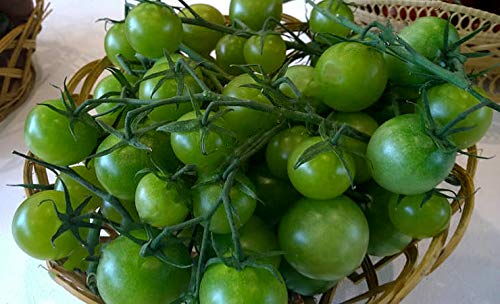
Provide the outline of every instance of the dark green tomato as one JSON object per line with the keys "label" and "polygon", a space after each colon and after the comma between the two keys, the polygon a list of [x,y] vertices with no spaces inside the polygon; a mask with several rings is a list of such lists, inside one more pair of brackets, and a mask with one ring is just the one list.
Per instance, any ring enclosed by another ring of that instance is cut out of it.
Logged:
{"label": "dark green tomato", "polygon": [[[271,128],[276,123],[276,119],[273,115],[260,111],[255,110],[240,106],[228,106],[232,111],[224,115],[225,120],[227,123],[227,127],[238,135],[238,138],[244,140],[257,133]],[[243,74],[233,79],[231,82],[227,84],[223,91],[223,95],[238,98],[244,100],[249,100],[260,103],[271,105],[271,102],[261,93],[259,89],[246,87],[242,86],[249,84],[257,84],[248,74]]]}
{"label": "dark green tomato", "polygon": [[330,289],[336,285],[338,281],[337,280],[329,281],[317,280],[309,278],[301,274],[297,271],[285,260],[283,260],[280,265],[279,270],[285,281],[287,288],[301,295],[307,296],[311,296],[323,293]]}
{"label": "dark green tomato", "polygon": [[[187,24],[183,24],[183,41],[185,45],[202,55],[208,56],[211,51],[214,50],[215,46],[223,34],[217,31],[208,29],[204,27]],[[206,4],[194,4],[189,7],[196,12],[200,17],[209,22],[224,26],[225,22],[224,16],[217,9],[210,5]],[[180,17],[194,18],[193,14],[186,8],[181,10]]]}
{"label": "dark green tomato", "polygon": [[266,151],[266,163],[271,173],[275,176],[282,179],[288,179],[287,165],[289,157],[293,150],[302,142],[309,138],[307,130],[304,126],[296,126],[289,129],[284,130],[272,137],[267,146]]}
{"label": "dark green tomato", "polygon": [[371,138],[367,150],[367,156],[371,164],[373,179],[380,185],[391,192],[408,195],[420,194],[431,190],[448,176],[455,162],[456,153],[440,149],[431,137],[426,133],[421,118],[416,114],[405,114],[394,118],[386,122],[377,129]]}
{"label": "dark green tomato", "polygon": [[[404,98],[400,98],[401,94],[396,91],[400,90],[393,87],[391,87],[386,89],[386,91],[383,95],[375,104],[368,108],[363,111],[367,113],[379,123],[377,124],[381,124],[392,118],[399,115],[406,114],[410,114],[415,113],[415,101],[408,102],[409,99]],[[404,90],[407,92],[409,90]]]}
{"label": "dark green tomato", "polygon": [[[296,65],[288,68],[285,74],[285,76],[289,78],[296,88],[302,95],[298,102],[302,104],[311,106],[319,113],[323,113],[328,111],[329,107],[322,103],[319,97],[318,84],[314,79],[315,72],[313,67],[305,65]],[[283,82],[279,87],[282,93],[291,98],[295,99],[298,97],[289,84]]]}
{"label": "dark green tomato", "polygon": [[361,263],[366,253],[369,240],[368,224],[363,213],[356,203],[344,196],[340,196],[333,199],[325,200],[316,200],[305,198],[298,201],[285,215],[280,224],[278,237],[281,249],[285,252],[284,258],[301,274],[313,279],[331,281],[340,279],[353,272]]}
{"label": "dark green tomato", "polygon": [[[80,162],[86,157],[90,155],[97,145],[99,130],[96,126],[90,115],[84,113],[75,122],[73,126],[73,134],[71,131],[71,126],[69,118],[58,113],[46,106],[42,105],[36,105],[27,116],[24,127],[24,140],[30,151],[39,158],[54,165],[68,166]],[[44,102],[62,110],[65,109],[61,100],[49,100]]]}
{"label": "dark green tomato", "polygon": [[[282,14],[282,0],[261,0],[257,1],[241,0],[230,0],[229,17],[234,22],[239,21],[255,31],[261,30],[268,19],[273,18],[276,20],[281,20]],[[273,22],[269,22],[268,26],[272,27],[276,24]]]}
{"label": "dark green tomato", "polygon": [[42,260],[56,260],[68,256],[79,244],[77,240],[70,231],[66,231],[55,240],[52,246],[51,239],[62,224],[57,215],[55,207],[62,212],[67,209],[63,192],[52,190],[48,190],[36,193],[23,201],[14,214],[11,228],[14,239],[19,247],[26,253],[34,258]]}
{"label": "dark green tomato", "polygon": [[[106,304],[142,303],[170,303],[177,299],[188,287],[191,272],[190,268],[177,268],[166,263],[153,256],[144,257],[140,256],[141,247],[124,236],[120,236],[105,246],[102,251],[96,274],[96,282],[99,293]],[[161,250],[168,260],[181,265],[189,265],[191,261],[187,248],[179,243],[170,242]]]}
{"label": "dark green tomato", "polygon": [[[106,191],[120,199],[124,200],[133,201],[135,197],[135,191],[142,175],[138,175],[139,171],[148,168],[154,169],[154,164],[157,164],[163,168],[169,168],[168,163],[175,162],[175,156],[172,155],[167,148],[169,144],[168,135],[160,132],[153,131],[143,135],[140,139],[141,142],[151,148],[151,152],[128,145],[121,147],[109,154],[95,158],[95,168],[97,177],[100,182]],[[120,139],[113,135],[109,135],[100,145],[97,150],[98,153],[114,146],[120,142]]]}
{"label": "dark green tomato", "polygon": [[[347,136],[342,136],[339,141],[340,146],[350,152],[354,160],[356,168],[356,174],[354,181],[356,184],[360,184],[371,179],[371,171],[370,164],[366,158],[367,143]],[[367,135],[372,135],[378,127],[378,123],[373,118],[367,114],[360,112],[347,113],[341,112],[337,112],[332,115],[331,119],[341,124],[344,123]]]}
{"label": "dark green tomato", "polygon": [[[70,196],[71,203],[74,209],[75,209],[82,203],[90,196],[91,198],[86,207],[84,212],[89,212],[95,210],[102,205],[102,199],[94,194],[89,190],[73,179],[68,175],[62,172],[55,181],[54,190],[64,192],[63,182]],[[92,167],[88,168],[82,165],[71,167],[71,169],[74,171],[81,177],[85,180],[98,188],[102,188],[96,176],[95,171]]]}
{"label": "dark green tomato", "polygon": [[445,197],[439,194],[433,194],[430,199],[426,201],[427,197],[426,193],[422,194],[409,196],[402,196],[395,194],[390,198],[389,207],[389,217],[395,227],[404,233],[414,238],[419,239],[427,238],[435,236],[447,228],[449,224],[452,212],[449,202]]}
{"label": "dark green tomato", "polygon": [[[107,201],[103,201],[102,207],[100,208],[100,212],[108,219],[112,221],[121,225],[124,225],[125,223],[123,215],[110,203]],[[131,217],[135,222],[139,221],[139,216],[137,211],[135,205],[134,201],[121,200],[120,202],[125,209]]]}
{"label": "dark green tomato", "polygon": [[256,167],[252,167],[247,174],[255,186],[257,197],[261,200],[257,204],[255,212],[257,215],[271,225],[275,225],[281,218],[291,205],[301,197],[299,193],[295,189],[288,180],[279,179],[273,176],[265,164]]}
{"label": "dark green tomato", "polygon": [[[262,220],[256,216],[252,216],[243,227],[239,228],[239,235],[241,246],[244,252],[249,255],[256,255],[256,256],[268,253],[272,251],[279,252],[279,246],[275,232]],[[214,236],[215,245],[218,249],[220,253],[225,254],[229,252],[234,252],[234,248],[231,234],[219,234]],[[275,255],[277,256],[257,259],[257,262],[265,264],[269,264],[278,269],[281,259],[281,255]]]}
{"label": "dark green tomato", "polygon": [[[445,41],[444,40],[446,30],[448,27],[448,46],[459,40],[459,35],[456,29],[447,20],[436,17],[423,17],[418,19],[410,25],[401,30],[399,37],[411,46],[414,50],[433,62],[441,63],[439,58],[444,54]],[[399,86],[410,86],[421,85],[428,81],[428,77],[420,74],[427,74],[428,72],[410,63],[406,63],[396,57],[389,55],[385,55],[385,60],[387,64],[388,72],[390,81]]]}
{"label": "dark green tomato", "polygon": [[204,274],[201,281],[199,297],[200,304],[278,304],[288,304],[288,299],[287,290],[282,278],[278,273],[274,273],[266,269],[248,266],[241,270],[226,266],[223,263],[210,265]]}
{"label": "dark green tomato", "polygon": [[294,167],[297,163],[301,155],[311,146],[322,141],[320,137],[311,137],[300,144],[293,150],[289,157],[287,166],[289,179],[297,191],[307,197],[315,199],[330,199],[338,196],[345,192],[351,184],[349,174],[354,178],[356,176],[355,163],[353,158],[349,153],[341,152],[347,166],[346,168],[339,156],[339,152],[330,151],[321,153],[311,160],[304,163],[299,167],[295,169]]}
{"label": "dark green tomato", "polygon": [[159,178],[154,173],[149,173],[140,180],[135,193],[135,205],[141,220],[146,223],[159,228],[174,225],[180,223],[185,219],[189,212],[190,199],[188,190],[182,182],[167,182]]}
{"label": "dark green tomato", "polygon": [[[154,100],[161,99],[166,99],[177,96],[178,82],[176,78],[167,79],[157,89],[157,86],[164,76],[160,76],[142,81],[140,85],[138,94],[140,99],[150,99]],[[148,116],[152,121],[159,122],[165,122],[177,120],[180,117],[193,109],[191,103],[182,103],[180,104],[174,104],[157,107],[150,112]],[[201,92],[201,88],[197,84],[195,80],[190,76],[186,76],[184,79],[184,84],[182,95],[187,95],[189,89],[193,93]],[[168,63],[161,63],[157,62],[152,68],[147,71],[144,77],[148,77],[151,75],[162,72],[167,72],[170,68]]]}
{"label": "dark green tomato", "polygon": [[[249,38],[246,42],[244,48],[244,56],[247,64],[260,65],[264,73],[269,74],[278,70],[283,64],[286,58],[286,44],[279,34],[268,34],[263,37],[256,35]],[[256,71],[261,71],[257,67]]]}
{"label": "dark green tomato", "polygon": [[[429,104],[431,115],[436,122],[442,127],[452,121],[463,112],[479,103],[479,101],[469,93],[451,84],[443,84],[427,90],[427,97]],[[459,149],[465,149],[479,142],[486,133],[491,125],[493,118],[493,110],[488,107],[483,107],[469,115],[453,127],[456,128],[462,128],[473,127],[467,130],[450,135],[449,138]],[[474,88],[486,96],[482,89],[476,87]],[[423,108],[423,102],[421,99],[420,102]]]}
{"label": "dark green tomato", "polygon": [[[350,29],[342,25],[331,19],[326,15],[322,14],[317,8],[313,8],[309,20],[309,26],[311,30],[315,33],[322,33],[329,34],[346,37],[350,33]],[[354,22],[354,17],[351,10],[343,1],[339,0],[325,0],[321,2],[317,6],[323,9],[329,10],[332,14],[342,16]]]}
{"label": "dark green tomato", "polygon": [[158,58],[163,56],[165,51],[172,53],[177,50],[182,40],[182,36],[183,32],[182,25],[180,18],[174,13],[172,9],[163,5],[150,3],[141,3],[132,9],[127,16],[125,20],[125,28],[126,36],[130,44],[135,51],[148,58]]}
{"label": "dark green tomato", "polygon": [[383,56],[375,49],[365,45],[355,42],[343,42],[330,47],[321,55],[315,68],[315,81],[317,81],[323,102],[335,110],[346,112],[356,112],[364,109],[375,103],[381,96],[386,86],[387,80],[387,71]]}
{"label": "dark green tomato", "polygon": [[[230,191],[230,200],[238,216],[239,217],[233,216],[234,222],[237,228],[241,228],[250,218],[254,212],[256,205],[256,200],[245,192],[244,188],[254,190],[254,187],[248,178],[240,176],[239,180],[243,183],[235,182]],[[223,182],[216,182],[207,185],[199,186],[192,190],[193,212],[195,217],[202,216],[208,214],[213,207],[217,204],[223,189]],[[209,226],[210,231],[221,234],[230,233],[231,230],[227,214],[222,201],[211,218]]]}
{"label": "dark green tomato", "polygon": [[115,23],[107,32],[105,38],[104,44],[106,55],[111,62],[118,67],[123,68],[117,59],[117,55],[121,55],[124,59],[130,62],[138,61],[135,56],[136,52],[129,43],[126,36],[126,28],[125,23]]}
{"label": "dark green tomato", "polygon": [[[196,131],[171,133],[171,143],[173,151],[179,160],[185,164],[193,164],[202,170],[211,170],[216,168],[227,159],[234,147],[234,139],[224,134],[220,134],[214,131],[208,132],[208,135],[205,140],[205,150],[206,154],[202,152],[201,141],[202,136],[200,130]],[[195,119],[197,118],[195,112],[188,112],[178,119],[178,121],[183,121]],[[216,125],[223,128],[227,128],[224,119],[218,119]]]}
{"label": "dark green tomato", "polygon": [[221,66],[224,70],[233,75],[238,75],[244,73],[241,69],[237,67],[231,65],[242,65],[246,64],[244,53],[244,49],[245,43],[247,39],[243,37],[234,35],[224,35],[218,42],[215,48],[216,56],[216,60],[217,64]]}
{"label": "dark green tomato", "polygon": [[368,203],[364,211],[369,227],[369,239],[368,254],[381,257],[390,256],[400,252],[412,241],[412,237],[408,236],[397,229],[392,223],[389,217],[389,203],[393,193],[389,192],[378,185],[374,182],[370,182],[362,186],[362,192],[368,194],[372,199],[372,201]]}

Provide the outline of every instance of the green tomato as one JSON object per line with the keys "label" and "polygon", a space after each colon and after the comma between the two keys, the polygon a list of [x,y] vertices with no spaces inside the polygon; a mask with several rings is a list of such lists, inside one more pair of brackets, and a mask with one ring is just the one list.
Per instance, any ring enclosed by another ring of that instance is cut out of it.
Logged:
{"label": "green tomato", "polygon": [[305,198],[298,201],[285,215],[280,223],[278,237],[281,249],[285,252],[284,258],[301,274],[312,279],[328,281],[338,280],[353,272],[361,263],[366,253],[369,240],[368,224],[363,213],[356,203],[344,196],[327,200],[316,200]]}
{"label": "green tomato", "polygon": [[[99,130],[96,126],[91,116],[85,113],[80,116],[75,122],[73,126],[73,132],[71,132],[71,126],[70,119],[66,116],[60,114],[46,106],[39,104],[34,107],[27,116],[24,127],[24,140],[30,151],[39,158],[47,162],[55,165],[66,166],[74,164],[81,161],[91,154],[97,145],[99,134]],[[65,109],[61,100],[49,100],[43,103],[51,105],[61,110]]]}
{"label": "green tomato", "polygon": [[[282,0],[261,0],[257,1],[245,0],[230,0],[229,17],[233,22],[240,21],[251,29],[255,31],[261,30],[268,19],[273,18],[278,21],[281,20],[282,10]],[[276,23],[270,22],[267,26],[274,26]]]}
{"label": "green tomato", "polygon": [[[190,268],[178,268],[163,262],[154,256],[140,257],[140,246],[124,236],[120,236],[108,244],[103,248],[96,273],[96,281],[99,294],[105,303],[109,304],[138,303],[170,303],[177,299],[188,287],[191,272]],[[191,261],[187,248],[176,242],[169,242],[161,250],[167,258],[175,263],[183,265],[189,265]]]}
{"label": "green tomato", "polygon": [[[268,34],[263,37],[256,35],[249,38],[246,42],[244,48],[244,56],[247,64],[260,65],[264,73],[270,74],[278,70],[282,66],[286,59],[286,44],[279,34]],[[255,70],[260,71],[260,68]]]}
{"label": "green tomato", "polygon": [[346,168],[340,158],[338,152],[330,151],[321,153],[311,160],[307,161],[297,168],[294,168],[302,154],[311,146],[322,141],[320,137],[312,137],[297,145],[290,155],[287,163],[288,175],[292,184],[298,192],[307,197],[315,199],[330,199],[338,196],[345,192],[351,184],[349,174],[354,178],[356,176],[355,163],[351,155],[342,151],[342,155],[348,168]]}
{"label": "green tomato", "polygon": [[248,266],[241,270],[236,269],[222,264],[213,264],[208,267],[203,276],[201,281],[199,297],[200,304],[248,304],[252,303],[273,304],[288,304],[288,299],[287,290],[282,278],[278,273],[275,274],[266,269]]}
{"label": "green tomato", "polygon": [[177,50],[182,40],[183,33],[181,20],[173,11],[170,7],[159,4],[149,2],[139,4],[130,11],[125,20],[125,30],[127,39],[134,50],[144,56],[152,59],[162,57],[165,51],[172,53]]}
{"label": "green tomato", "polygon": [[[345,37],[350,33],[350,29],[342,25],[331,19],[326,15],[322,14],[317,8],[313,8],[309,20],[309,26],[312,32],[317,33],[323,33],[335,35]],[[342,16],[354,22],[354,16],[351,10],[343,1],[339,0],[324,0],[317,4],[319,8],[327,10],[334,15]]]}
{"label": "green tomato", "polygon": [[243,37],[234,35],[224,35],[218,42],[215,48],[216,56],[216,63],[221,66],[224,70],[233,75],[238,75],[244,73],[241,69],[232,65],[242,65],[246,64],[244,53],[244,47],[247,39]]}
{"label": "green tomato", "polygon": [[395,195],[390,198],[388,210],[390,219],[396,228],[408,235],[414,238],[421,239],[435,236],[447,228],[449,224],[452,212],[449,202],[444,196],[438,194],[434,194],[426,201],[427,194],[422,194],[409,196]]}
{"label": "green tomato", "polygon": [[282,131],[271,138],[266,148],[266,163],[271,173],[275,176],[282,179],[288,179],[287,163],[290,155],[297,146],[304,141],[309,138],[307,130],[304,126],[296,126]]}
{"label": "green tomato", "polygon": [[[100,211],[107,219],[119,224],[123,226],[126,224],[125,220],[123,216],[111,203],[107,201],[103,201]],[[135,222],[139,221],[139,216],[137,211],[135,205],[134,201],[120,200],[121,204]]]}
{"label": "green tomato", "polygon": [[[271,128],[276,122],[275,116],[271,115],[271,114],[239,106],[228,106],[232,111],[224,115],[225,120],[228,128],[236,133],[239,139],[243,140],[257,133]],[[269,105],[272,103],[258,90],[260,89],[245,87],[242,86],[249,84],[257,84],[248,74],[242,74],[242,75],[235,77],[231,82],[227,84],[222,93],[223,95],[238,98],[244,100],[248,100]]]}
{"label": "green tomato", "polygon": [[320,57],[315,67],[315,80],[318,84],[322,101],[327,105],[336,110],[346,112],[356,112],[367,108],[376,102],[382,95],[387,83],[387,71],[382,54],[374,48],[355,42],[343,42],[334,45],[327,49]]}
{"label": "green tomato", "polygon": [[337,280],[329,281],[317,280],[309,278],[301,274],[296,270],[285,260],[283,260],[280,265],[279,271],[285,280],[287,288],[301,295],[307,296],[311,296],[323,293],[330,289],[336,285],[338,281]]}
{"label": "green tomato", "polygon": [[[273,251],[279,252],[279,246],[275,232],[262,220],[256,216],[252,216],[243,227],[240,228],[238,232],[241,246],[244,252],[249,255],[255,255],[264,254]],[[221,253],[225,254],[229,252],[234,252],[234,248],[231,234],[216,234],[214,237],[215,245]],[[281,260],[281,256],[277,255],[276,256],[257,259],[257,262],[264,264],[269,264],[278,269]]]}
{"label": "green tomato", "polygon": [[[347,136],[342,136],[339,141],[340,146],[350,152],[353,157],[356,169],[356,175],[353,181],[357,184],[363,183],[371,179],[371,170],[369,161],[366,158],[367,143],[361,141]],[[378,127],[378,123],[369,115],[361,112],[346,113],[340,112],[336,112],[331,117],[331,119],[339,123],[344,123],[367,135],[372,135]]]}
{"label": "green tomato", "polygon": [[38,192],[24,200],[14,214],[11,226],[13,237],[19,247],[26,253],[34,258],[42,260],[57,260],[68,256],[73,250],[79,246],[77,239],[72,235],[71,231],[67,231],[60,235],[52,245],[51,240],[54,235],[62,224],[57,215],[55,208],[62,212],[67,209],[64,194],[63,192],[52,190]]}
{"label": "green tomato", "polygon": [[447,151],[439,148],[434,141],[427,133],[419,116],[415,114],[405,114],[391,119],[380,126],[375,132],[371,138],[367,148],[367,156],[371,164],[373,179],[380,185],[391,192],[408,195],[420,194],[431,190],[445,179],[451,171],[455,163],[456,153],[452,151]]}
{"label": "green tomato", "polygon": [[[429,105],[432,118],[441,126],[444,126],[458,117],[461,113],[478,104],[480,102],[469,93],[451,84],[444,84],[433,87],[427,91],[427,98]],[[483,107],[469,115],[453,127],[456,128],[463,128],[472,127],[470,129],[450,135],[449,138],[459,149],[465,149],[479,142],[487,132],[492,123],[493,117],[493,110],[488,107]],[[486,96],[485,92],[481,88],[475,87],[479,92]],[[423,108],[423,101],[420,100],[420,104]]]}
{"label": "green tomato", "polygon": [[140,180],[135,193],[135,205],[141,220],[146,223],[159,228],[174,225],[180,223],[185,219],[189,212],[190,199],[188,193],[188,189],[180,182],[167,182],[159,178],[154,173],[149,173]]}
{"label": "green tomato", "polygon": [[[61,173],[57,178],[54,186],[54,190],[64,192],[63,182],[70,196],[71,203],[74,209],[75,209],[85,200],[89,197],[92,197],[83,212],[90,212],[96,209],[102,205],[102,199],[73,179],[65,173]],[[85,180],[98,188],[102,188],[96,176],[95,170],[92,166],[88,168],[82,165],[71,167],[72,170]]]}
{"label": "green tomato", "polygon": [[[183,24],[183,42],[190,48],[202,55],[209,56],[209,54],[213,49],[223,34],[220,32],[199,26],[187,24]],[[210,5],[206,4],[194,4],[189,7],[196,12],[200,17],[209,22],[224,26],[225,22],[224,16],[217,9]],[[183,8],[180,13],[182,17],[190,18],[194,18],[193,14],[186,8]]]}
{"label": "green tomato", "polygon": [[[230,190],[230,200],[238,216],[232,216],[237,229],[241,227],[251,218],[256,206],[256,200],[250,196],[245,192],[244,188],[254,190],[254,187],[248,178],[241,176],[237,179],[242,183],[236,182]],[[192,190],[193,212],[195,217],[207,215],[214,207],[218,202],[223,189],[223,182],[216,182],[196,187]],[[230,233],[231,230],[227,214],[222,201],[212,216],[209,225],[210,231],[221,234]]]}
{"label": "green tomato", "polygon": [[394,226],[389,217],[389,202],[394,194],[386,190],[379,186],[374,182],[370,182],[363,185],[363,193],[365,193],[371,197],[372,201],[368,203],[364,211],[369,227],[369,239],[368,254],[381,257],[390,256],[398,253],[405,249],[408,244],[412,241],[412,237],[403,233]]}
{"label": "green tomato", "polygon": [[112,64],[118,67],[123,68],[117,58],[117,55],[121,55],[124,59],[130,62],[138,61],[135,57],[136,52],[131,46],[128,41],[126,35],[126,27],[124,23],[115,23],[107,32],[105,38],[104,45],[106,54],[108,58]]}

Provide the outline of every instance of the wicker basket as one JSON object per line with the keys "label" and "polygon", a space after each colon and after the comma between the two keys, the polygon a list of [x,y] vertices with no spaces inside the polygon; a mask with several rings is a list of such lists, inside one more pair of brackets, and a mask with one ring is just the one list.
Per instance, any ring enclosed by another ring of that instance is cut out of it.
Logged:
{"label": "wicker basket", "polygon": [[32,63],[32,56],[36,46],[36,38],[41,29],[41,24],[48,12],[47,7],[44,6],[44,0],[36,0],[36,5],[32,13],[27,22],[16,27],[0,39],[0,54],[5,51],[9,51],[10,58],[7,67],[0,68],[0,122],[3,120],[13,111],[26,100],[34,84],[36,75],[34,67]]}
{"label": "wicker basket", "polygon": [[[473,72],[478,72],[499,64],[500,60],[500,16],[495,14],[464,6],[438,1],[391,0],[390,0],[351,0],[350,2],[356,5],[355,15],[357,23],[364,24],[368,24],[374,21],[378,21],[384,23],[389,19],[393,25],[398,30],[414,21],[416,17],[429,16],[437,16],[445,18],[449,18],[458,31],[462,36],[470,33],[489,22],[490,26],[484,31],[480,33],[464,45],[462,51],[466,53],[489,51],[492,55],[488,57],[476,58],[468,60],[466,64],[468,71]],[[484,77],[478,78],[478,84],[484,88],[488,93],[491,99],[500,102],[500,66],[497,66]]]}
{"label": "wicker basket", "polygon": [[[359,272],[353,274],[347,278],[354,282],[359,282],[366,280],[368,289],[353,299],[348,300],[349,303],[363,300],[367,300],[371,303],[397,303],[407,295],[419,282],[423,278],[439,266],[453,251],[459,243],[469,223],[474,205],[474,190],[473,177],[475,173],[477,163],[476,158],[469,158],[465,169],[458,165],[453,169],[453,173],[461,184],[459,195],[463,199],[452,202],[452,208],[454,215],[458,221],[458,227],[453,231],[446,230],[431,240],[430,244],[426,249],[418,248],[419,243],[416,241],[411,244],[400,254],[382,259],[375,263],[371,261],[370,257],[366,257]],[[84,274],[67,271],[56,261],[47,261],[48,268],[56,282],[86,303],[102,303],[102,300],[87,288],[85,282],[86,278]],[[90,63],[79,70],[68,83],[68,89],[74,93],[75,101],[80,103],[89,98],[93,86],[106,67],[111,63],[105,58]],[[393,261],[400,255],[404,255],[406,260],[403,268],[397,277],[388,283],[378,284],[377,271]],[[46,169],[27,161],[24,167],[24,182],[29,185],[35,180],[42,184],[49,184]],[[322,295],[320,303],[324,304],[331,303],[335,293],[334,289]],[[25,189],[28,196],[35,192],[31,189]],[[473,154],[478,153],[474,147],[468,151]],[[294,303],[304,303],[300,299]]]}

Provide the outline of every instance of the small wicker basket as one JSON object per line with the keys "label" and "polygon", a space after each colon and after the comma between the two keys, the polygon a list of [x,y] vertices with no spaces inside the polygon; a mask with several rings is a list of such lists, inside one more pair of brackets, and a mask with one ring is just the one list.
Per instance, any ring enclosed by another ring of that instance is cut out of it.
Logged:
{"label": "small wicker basket", "polygon": [[429,16],[436,16],[445,18],[449,18],[450,22],[456,27],[461,36],[465,35],[488,23],[489,27],[464,45],[462,51],[466,53],[490,51],[491,56],[479,58],[472,58],[467,61],[466,66],[469,72],[479,72],[499,64],[485,76],[478,79],[478,84],[488,92],[490,99],[500,103],[500,16],[495,14],[464,6],[440,1],[390,0],[350,0],[357,7],[355,11],[356,22],[360,24],[368,24],[372,22],[377,21],[384,23],[390,20],[395,29],[398,30],[411,23],[418,17]]}
{"label": "small wicker basket", "polygon": [[27,22],[16,27],[0,39],[0,54],[9,50],[9,59],[7,67],[0,67],[0,122],[4,119],[21,104],[26,100],[34,84],[36,75],[32,60],[32,56],[36,47],[36,38],[41,29],[41,23],[46,16],[48,11],[44,4],[44,0],[36,0],[36,4],[34,9]]}
{"label": "small wicker basket", "polygon": [[[459,197],[463,199],[452,201],[452,209],[455,217],[458,222],[458,227],[454,231],[446,230],[432,239],[429,246],[425,249],[416,241],[409,245],[402,253],[381,259],[374,264],[370,257],[366,256],[359,271],[351,275],[347,278],[356,283],[363,281],[367,281],[368,290],[363,291],[357,296],[344,303],[352,303],[364,300],[370,303],[397,303],[402,299],[427,275],[437,268],[456,248],[466,230],[471,217],[474,205],[474,190],[473,177],[476,171],[477,159],[472,157],[467,160],[466,168],[456,165],[452,173],[460,183]],[[47,261],[48,268],[55,281],[85,303],[103,303],[101,299],[87,288],[85,274],[69,271],[63,268],[58,261]],[[76,103],[80,103],[89,98],[92,89],[97,80],[104,70],[111,63],[105,58],[90,63],[80,69],[68,83],[68,90],[74,94]],[[400,273],[390,282],[380,284],[376,273],[385,266],[391,263],[402,254],[405,258],[405,264]],[[46,169],[27,161],[24,167],[24,183],[31,184],[36,180],[42,184],[49,184]],[[331,304],[335,294],[335,289],[334,288],[321,296],[320,304]],[[291,304],[304,303],[301,297],[296,297]],[[35,191],[31,189],[26,189],[26,193],[29,197]],[[474,147],[468,150],[472,154],[476,154],[478,150]]]}

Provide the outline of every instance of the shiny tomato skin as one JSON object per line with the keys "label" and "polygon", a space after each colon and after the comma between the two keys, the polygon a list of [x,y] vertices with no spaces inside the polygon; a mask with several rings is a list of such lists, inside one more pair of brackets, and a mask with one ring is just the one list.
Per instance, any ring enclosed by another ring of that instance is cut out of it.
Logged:
{"label": "shiny tomato skin", "polygon": [[[269,18],[273,18],[278,21],[281,20],[282,10],[282,0],[261,0],[257,1],[239,0],[230,0],[229,16],[232,21],[238,20],[250,28],[255,31],[261,30],[263,28],[264,24]],[[269,25],[270,26],[276,25],[272,21]]]}
{"label": "shiny tomato skin", "polygon": [[344,196],[340,196],[333,199],[323,200],[317,200],[306,198],[299,200],[285,215],[280,223],[278,237],[281,249],[285,252],[284,257],[300,274],[313,279],[327,281],[338,280],[348,275],[360,266],[368,248],[369,236],[368,225],[364,215],[355,202]]}
{"label": "shiny tomato skin", "polygon": [[213,264],[208,267],[203,276],[201,281],[199,299],[201,304],[266,304],[288,304],[287,290],[283,280],[278,273],[278,277],[267,269],[248,266],[241,270],[226,266],[223,264]]}
{"label": "shiny tomato skin", "polygon": [[235,35],[225,35],[218,41],[215,48],[216,56],[216,63],[221,66],[224,70],[233,75],[239,75],[244,72],[236,65],[242,65],[246,64],[244,53],[244,48],[247,38]]}
{"label": "shiny tomato skin", "polygon": [[70,231],[66,231],[56,239],[53,246],[51,243],[51,238],[57,231],[62,224],[56,214],[55,207],[62,212],[67,209],[63,192],[52,190],[48,190],[36,193],[23,201],[14,214],[12,222],[12,231],[13,237],[19,247],[26,253],[34,258],[42,260],[57,260],[68,256],[79,244],[77,240]]}
{"label": "shiny tomato skin", "polygon": [[182,40],[182,24],[180,18],[174,13],[172,9],[163,5],[151,3],[141,3],[132,9],[127,16],[125,20],[126,34],[127,39],[134,50],[144,56],[153,59],[162,57],[165,50],[170,53],[176,52]]}
{"label": "shiny tomato skin", "polygon": [[334,45],[327,49],[320,57],[315,67],[315,79],[318,83],[323,102],[335,110],[346,112],[356,112],[364,109],[375,103],[382,95],[386,86],[388,77],[386,67],[383,56],[375,49],[365,45],[355,42],[343,42]]}
{"label": "shiny tomato skin", "polygon": [[371,164],[373,179],[384,188],[395,193],[407,195],[414,195],[429,191],[445,179],[451,171],[455,163],[456,153],[452,151],[446,151],[439,149],[432,138],[424,130],[422,119],[416,114],[404,114],[391,119],[380,126],[371,137],[367,150],[367,156]]}
{"label": "shiny tomato skin", "polygon": [[297,145],[289,157],[287,165],[288,175],[292,184],[298,192],[307,197],[315,199],[331,199],[340,195],[346,191],[351,186],[349,172],[353,178],[356,176],[355,165],[353,158],[349,153],[343,152],[342,153],[348,168],[345,168],[339,156],[333,151],[324,152],[295,169],[294,167],[303,153],[307,149],[313,145],[322,141],[320,137],[312,137]]}
{"label": "shiny tomato skin", "polygon": [[[246,42],[244,48],[244,57],[247,64],[260,65],[264,73],[270,74],[278,70],[282,66],[286,59],[286,44],[279,34],[268,34],[263,37],[255,35],[249,38]],[[260,71],[259,67],[254,70]]]}
{"label": "shiny tomato skin", "polygon": [[115,23],[107,32],[105,38],[104,45],[106,54],[111,63],[117,67],[123,68],[117,59],[117,55],[121,55],[126,60],[132,62],[137,60],[135,57],[136,52],[130,45],[126,37],[125,23]]}
{"label": "shiny tomato skin", "polygon": [[[166,263],[153,256],[140,257],[140,246],[124,236],[120,236],[105,246],[102,250],[96,274],[96,280],[99,293],[106,304],[145,303],[170,303],[178,298],[188,287],[191,272],[190,268],[177,268]],[[188,266],[191,262],[187,248],[179,243],[169,242],[162,250],[166,257],[176,263]]]}
{"label": "shiny tomato skin", "polygon": [[[311,30],[315,33],[322,33],[331,34],[339,36],[347,36],[350,32],[349,28],[345,27],[331,19],[326,15],[322,14],[317,8],[313,8],[310,15],[309,24]],[[350,8],[342,1],[333,1],[325,0],[318,3],[318,7],[328,10],[333,14],[342,16],[352,21],[354,20],[354,16]],[[329,6],[331,2],[331,6]]]}
{"label": "shiny tomato skin", "polygon": [[[209,53],[214,50],[215,46],[223,34],[220,32],[199,26],[187,24],[183,24],[183,41],[185,45],[200,54],[205,56],[209,56]],[[221,12],[212,6],[207,4],[194,4],[189,7],[196,12],[200,17],[207,21],[213,23],[211,24],[225,25],[225,19]],[[180,17],[190,18],[194,18],[193,14],[186,8],[183,8],[180,13]]]}

